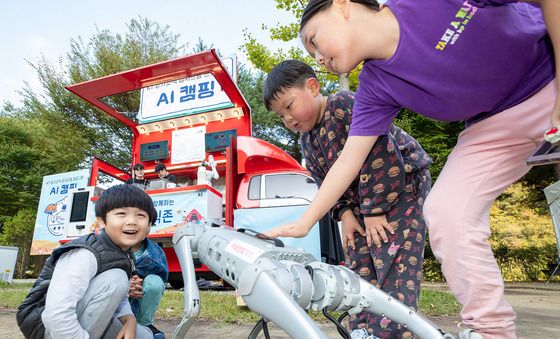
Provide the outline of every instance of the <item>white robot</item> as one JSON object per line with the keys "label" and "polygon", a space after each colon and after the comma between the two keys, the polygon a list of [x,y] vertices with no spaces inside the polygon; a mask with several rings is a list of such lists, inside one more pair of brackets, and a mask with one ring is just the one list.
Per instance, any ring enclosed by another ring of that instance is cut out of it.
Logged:
{"label": "white robot", "polygon": [[[219,180],[219,175],[216,168],[216,164],[212,154],[208,156],[208,161],[203,160],[201,164],[197,170],[197,185],[205,185],[212,186],[211,180]],[[210,166],[210,170],[206,170],[206,166]]]}
{"label": "white robot", "polygon": [[278,239],[270,239],[263,235],[249,230],[236,229],[216,223],[204,224],[188,223],[178,228],[173,237],[174,248],[181,266],[184,283],[184,311],[182,320],[174,333],[173,338],[184,338],[198,315],[200,306],[200,294],[196,281],[193,261],[193,257],[197,258],[215,273],[237,289],[250,309],[263,317],[247,338],[255,339],[262,329],[268,338],[267,321],[272,321],[294,339],[302,339],[327,338],[304,310],[310,309],[320,310],[336,324],[339,332],[345,338],[350,338],[348,331],[327,313],[330,311],[338,311],[353,314],[365,311],[383,315],[401,324],[422,339],[451,339],[455,337],[438,329],[429,321],[361,278],[349,269],[316,261],[314,257],[300,249],[286,248]]}

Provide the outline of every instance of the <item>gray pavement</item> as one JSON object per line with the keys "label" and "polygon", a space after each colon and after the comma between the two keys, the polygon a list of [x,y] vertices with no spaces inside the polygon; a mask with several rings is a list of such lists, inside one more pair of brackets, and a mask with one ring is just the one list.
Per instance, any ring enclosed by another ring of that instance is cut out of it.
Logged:
{"label": "gray pavement", "polygon": [[[543,283],[511,283],[506,285],[506,299],[512,304],[518,315],[517,326],[519,339],[527,339],[560,338],[560,284],[554,283],[547,286]],[[253,325],[239,325],[227,324],[220,322],[198,321],[189,332],[189,338],[214,338],[218,337],[233,338],[247,338]],[[19,339],[23,338],[17,327],[14,310],[0,308],[0,339]],[[430,320],[445,330],[456,334],[456,326],[459,320],[458,315],[441,317],[430,317]],[[166,338],[171,338],[175,327],[179,324],[179,319],[156,319],[155,326],[166,333]],[[333,324],[324,323],[319,326],[329,338],[339,338]],[[286,334],[277,328],[271,327],[271,338],[289,338]],[[438,284],[424,283],[425,288],[429,288],[447,290],[446,284]]]}

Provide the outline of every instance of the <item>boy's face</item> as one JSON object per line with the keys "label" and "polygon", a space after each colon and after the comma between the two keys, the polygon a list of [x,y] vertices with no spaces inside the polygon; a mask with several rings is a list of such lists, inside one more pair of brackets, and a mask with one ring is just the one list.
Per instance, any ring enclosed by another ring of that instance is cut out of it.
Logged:
{"label": "boy's face", "polygon": [[308,132],[317,124],[322,115],[322,105],[323,97],[320,93],[320,88],[316,79],[312,78],[306,80],[304,87],[295,87],[285,88],[278,92],[277,99],[272,101],[270,107],[275,114],[281,118],[284,125],[289,129],[295,132]]}
{"label": "boy's face", "polygon": [[105,228],[107,234],[113,242],[115,244],[123,250],[127,250],[145,239],[149,232],[150,227],[149,220],[149,216],[146,211],[133,207],[125,207],[123,208],[117,208],[108,212],[105,218],[106,222],[100,219],[99,220],[100,225]]}
{"label": "boy's face", "polygon": [[316,14],[301,28],[300,37],[305,48],[310,55],[316,60],[318,64],[322,65],[330,72],[336,74],[348,73],[358,65],[364,58],[356,53],[356,47],[352,40],[353,35],[348,22],[350,12],[349,9],[354,6],[346,1],[340,0],[334,2],[328,9],[321,11]]}
{"label": "boy's face", "polygon": [[158,177],[163,178],[168,174],[168,173],[166,169],[163,169],[158,172],[157,173]]}
{"label": "boy's face", "polygon": [[144,170],[143,168],[139,168],[134,170],[135,176],[135,177],[139,179],[143,179],[144,175]]}

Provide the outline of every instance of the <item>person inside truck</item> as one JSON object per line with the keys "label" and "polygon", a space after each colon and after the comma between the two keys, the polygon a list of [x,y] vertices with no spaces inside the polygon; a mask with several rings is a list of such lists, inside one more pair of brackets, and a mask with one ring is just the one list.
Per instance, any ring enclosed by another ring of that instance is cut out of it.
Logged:
{"label": "person inside truck", "polygon": [[148,181],[144,176],[144,172],[145,168],[143,164],[139,163],[138,163],[133,166],[133,177],[129,179],[126,183],[129,184],[134,184],[139,186],[140,188],[145,189],[148,185]]}
{"label": "person inside truck", "polygon": [[168,271],[167,260],[164,252],[158,244],[146,237],[145,240],[132,247],[136,262],[136,269],[132,277],[129,290],[129,300],[138,324],[148,327],[153,333],[155,339],[161,339],[165,338],[164,333],[162,332],[153,325],[154,316],[158,307],[165,290],[165,284],[168,279]]}
{"label": "person inside truck", "polygon": [[[416,140],[393,124],[386,135],[380,137],[372,148],[359,174],[331,211],[332,218],[342,222],[343,246],[347,256],[346,266],[365,279],[411,308],[417,307],[422,269],[426,226],[422,212],[422,205],[431,185],[430,173],[428,168],[432,161]],[[323,97],[315,72],[309,65],[297,60],[287,60],[274,67],[266,78],[263,96],[266,107],[280,117],[285,126],[295,132],[301,132],[300,141],[307,168],[319,186],[338,157],[348,136],[355,94],[346,90]],[[350,328],[354,337],[404,338],[412,335],[409,330],[382,316],[365,312],[350,317]],[[273,237],[283,236],[277,228],[264,233]]]}
{"label": "person inside truck", "polygon": [[157,212],[149,195],[136,186],[124,184],[111,187],[102,193],[95,205],[95,213],[102,228],[99,234],[92,233],[73,240],[55,249],[46,264],[30,292],[19,307],[16,317],[20,328],[26,338],[130,338],[153,339],[154,335],[151,329],[138,324],[128,301],[129,281],[135,268],[131,248],[144,240],[157,217]]}
{"label": "person inside truck", "polygon": [[168,181],[176,184],[177,183],[177,179],[175,175],[169,173],[167,170],[166,166],[162,163],[158,163],[155,168],[155,172],[158,176],[160,178],[168,180]]}

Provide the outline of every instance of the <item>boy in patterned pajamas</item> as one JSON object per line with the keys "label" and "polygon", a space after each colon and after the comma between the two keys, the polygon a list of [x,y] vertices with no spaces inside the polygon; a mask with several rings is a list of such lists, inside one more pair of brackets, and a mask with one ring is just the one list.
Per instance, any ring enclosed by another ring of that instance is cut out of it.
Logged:
{"label": "boy in patterned pajamas", "polygon": [[[363,278],[410,307],[416,310],[421,278],[426,227],[422,213],[422,205],[431,186],[429,167],[431,159],[417,141],[396,126],[391,126],[389,134],[378,139],[362,167],[359,175],[332,210],[331,215],[336,221],[342,221],[343,233],[343,246],[348,256],[345,264]],[[351,122],[354,93],[343,91],[327,96],[322,95],[314,71],[305,63],[295,60],[287,60],[277,65],[267,76],[263,96],[267,109],[276,112],[288,129],[301,133],[300,140],[307,168],[319,186],[343,148]],[[350,328],[355,331],[364,328],[374,337],[385,338],[412,338],[411,332],[386,318],[365,312],[350,317]],[[378,218],[383,229],[366,229],[363,218]]]}

